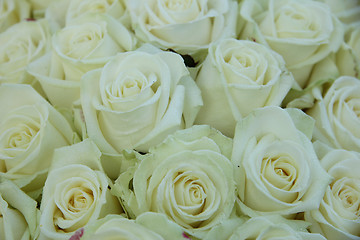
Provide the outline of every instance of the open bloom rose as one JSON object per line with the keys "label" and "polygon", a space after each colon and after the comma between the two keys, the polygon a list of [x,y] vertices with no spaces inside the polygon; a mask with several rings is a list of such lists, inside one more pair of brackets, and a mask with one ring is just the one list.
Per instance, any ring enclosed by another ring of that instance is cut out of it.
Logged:
{"label": "open bloom rose", "polygon": [[288,215],[318,208],[327,186],[330,181],[330,177],[321,166],[310,141],[313,125],[313,120],[301,111],[297,109],[289,109],[285,110],[278,107],[265,107],[255,111],[238,123],[234,138],[234,146],[232,156],[232,160],[235,170],[235,179],[237,184],[238,196],[237,203],[243,213],[250,216],[267,215],[273,214]]}
{"label": "open bloom rose", "polygon": [[30,17],[30,4],[25,0],[20,0],[16,1],[10,0],[3,0],[1,1],[0,2],[0,32],[4,31],[9,27],[14,24],[24,20]]}
{"label": "open bloom rose", "polygon": [[126,23],[130,20],[125,21],[124,19],[127,19],[126,8],[124,0],[58,0],[52,2],[46,9],[45,17],[48,19],[51,24],[53,30],[56,29],[65,27],[69,23],[73,21],[73,19],[77,18],[89,13],[105,13],[111,16],[116,19],[121,20],[122,23]]}
{"label": "open bloom rose", "polygon": [[193,0],[183,1],[171,0],[167,1],[159,0],[132,0],[127,2],[128,8],[130,12],[133,28],[136,34],[142,41],[151,43],[161,48],[170,48],[184,54],[194,53],[200,49],[206,49],[210,43],[224,37],[235,37],[238,5],[236,1],[226,0],[220,2],[215,0]]}
{"label": "open bloom rose", "polygon": [[84,73],[94,69],[102,67],[107,62],[117,53],[131,50],[135,48],[136,40],[127,28],[110,16],[99,14],[87,14],[72,21],[64,28],[56,32],[52,38],[52,51],[50,51],[44,56],[28,66],[28,72],[35,77],[39,81],[47,96],[52,104],[61,107],[71,107],[72,103],[80,98],[80,80]]}
{"label": "open bloom rose", "polygon": [[233,234],[229,239],[230,240],[262,239],[280,239],[303,240],[325,240],[325,238],[319,234],[313,234],[309,233],[306,229],[309,224],[303,221],[288,220],[276,215],[271,216],[267,216],[255,217],[250,219],[246,222],[238,227]]}
{"label": "open bloom rose", "polygon": [[358,152],[354,152],[341,149],[334,149],[329,151],[323,156],[321,158],[321,164],[324,168],[333,178],[333,180],[327,188],[323,199],[318,209],[306,212],[305,215],[305,220],[313,224],[310,227],[311,232],[315,232],[323,234],[328,240],[343,239],[360,239],[360,179],[359,175],[360,167],[360,155]]}
{"label": "open bloom rose", "polygon": [[327,5],[320,2],[309,0],[300,1],[294,0],[279,0],[259,1],[245,0],[241,8],[240,14],[247,22],[240,36],[243,39],[253,39],[259,42],[268,44],[272,49],[282,55],[285,60],[288,69],[292,72],[297,83],[304,88],[307,84],[308,78],[314,64],[325,58],[329,53],[337,51],[343,40],[344,31],[343,26],[340,22],[332,13]]}
{"label": "open bloom rose", "polygon": [[228,136],[233,137],[235,128],[236,121],[250,113],[253,109],[270,105],[275,105],[279,106],[294,82],[293,78],[286,69],[284,61],[281,56],[265,46],[251,41],[230,39],[226,39],[210,45],[208,55],[204,62],[196,79],[197,85],[201,88],[204,105],[200,110],[196,120],[197,124],[209,124]]}
{"label": "open bloom rose", "polygon": [[338,51],[330,55],[326,58],[317,64],[315,66],[312,72],[310,82],[312,83],[315,81],[322,81],[325,79],[332,79],[334,80],[340,76],[350,76],[358,78],[360,77],[360,21],[356,23],[349,26],[345,34],[344,41]]}
{"label": "open bloom rose", "polygon": [[157,49],[143,49],[131,52],[120,53],[101,69],[91,71],[82,78],[81,95],[81,102],[89,137],[94,140],[101,150],[107,153],[116,153],[128,148],[146,152],[150,147],[159,143],[170,133],[182,128],[191,126],[202,102],[200,92],[185,66],[181,57],[177,54],[161,51]]}
{"label": "open bloom rose", "polygon": [[0,185],[0,239],[7,240],[28,240],[35,239],[38,235],[38,222],[39,210],[35,207],[37,207],[37,202],[31,198],[22,191],[12,182],[8,180],[1,180]]}
{"label": "open bloom rose", "polygon": [[[71,144],[73,140],[73,132],[69,124],[63,116],[58,112],[42,97],[32,88],[28,85],[2,84],[0,87],[0,178],[4,177],[12,180],[22,188],[27,186],[26,191],[29,192],[41,189],[50,164],[54,149]],[[34,181],[38,177],[43,180]]]}
{"label": "open bloom rose", "polygon": [[49,48],[49,32],[47,26],[47,22],[43,19],[38,21],[23,21],[12,26],[0,34],[0,84],[4,82],[11,83],[32,83],[30,76],[26,72],[27,65],[38,58],[44,55]]}
{"label": "open bloom rose", "polygon": [[[234,206],[235,196],[235,186],[233,176],[233,169],[229,159],[232,147],[232,140],[224,136],[216,130],[204,125],[196,125],[191,128],[178,131],[169,137],[162,143],[150,150],[149,154],[139,158],[140,162],[136,167],[132,167],[120,175],[115,184],[115,191],[123,201],[126,209],[130,216],[137,216],[146,212],[154,212],[157,219],[165,215],[167,220],[160,221],[165,223],[169,221],[176,224],[189,235],[201,238],[213,227],[228,219]],[[150,219],[148,221],[158,222]]]}
{"label": "open bloom rose", "polygon": [[[308,88],[304,90],[300,96],[293,95],[296,100],[290,99],[290,93],[288,97],[289,102],[286,107],[295,107],[303,109],[313,108],[315,102],[314,95],[312,91],[313,88],[322,84],[333,81],[341,76],[348,76],[356,78],[359,78],[360,70],[360,21],[347,29],[344,41],[336,52],[330,54],[324,59],[314,65],[308,83]],[[318,98],[322,98],[319,93],[314,93]]]}
{"label": "open bloom rose", "polygon": [[343,148],[349,150],[360,151],[360,120],[359,116],[360,100],[360,80],[353,77],[343,76],[337,79],[329,86],[324,86],[322,90],[318,89],[315,89],[314,96],[316,100],[315,104],[311,109],[307,110],[307,114],[313,117],[316,121],[313,139],[319,140],[335,148]]}
{"label": "open bloom rose", "polygon": [[40,209],[41,213],[40,224],[40,239],[69,239],[75,231],[89,224],[93,223],[97,219],[104,217],[108,214],[118,214],[123,213],[117,198],[110,193],[111,183],[103,171],[100,162],[101,153],[93,142],[88,139],[80,143],[68,147],[58,148],[55,152],[52,166],[44,186]]}
{"label": "open bloom rose", "polygon": [[[139,224],[134,220],[130,220],[122,216],[116,215],[108,215],[104,218],[99,220],[83,229],[79,230],[73,236],[74,240],[77,235],[82,235],[80,240],[96,240],[100,239],[103,240],[108,240],[119,239],[120,236],[122,240],[131,240],[135,239],[140,240],[164,240],[164,238],[151,230],[146,228]],[[72,238],[69,239],[72,240]]]}

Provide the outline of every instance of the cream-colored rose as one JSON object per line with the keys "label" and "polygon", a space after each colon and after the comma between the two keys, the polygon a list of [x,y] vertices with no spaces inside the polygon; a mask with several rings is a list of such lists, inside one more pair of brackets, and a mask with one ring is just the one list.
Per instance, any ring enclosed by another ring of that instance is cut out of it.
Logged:
{"label": "cream-colored rose", "polygon": [[174,0],[128,0],[127,4],[130,12],[133,28],[136,34],[142,41],[153,44],[164,49],[170,48],[178,52],[185,54],[191,54],[207,48],[209,44],[221,38],[230,37],[234,37],[236,33],[236,29],[238,5],[236,1],[226,0],[220,2],[215,0],[188,0],[184,1]]}
{"label": "cream-colored rose", "polygon": [[350,76],[354,77],[359,78],[360,70],[360,21],[350,26],[346,31],[344,41],[338,51],[329,55],[329,56],[315,65],[311,74],[310,83],[314,83],[317,81],[334,80],[340,76]]}
{"label": "cream-colored rose", "polygon": [[255,217],[250,219],[246,222],[238,227],[233,234],[228,240],[235,240],[258,239],[260,240],[265,239],[272,239],[303,240],[325,240],[325,238],[319,234],[313,234],[309,233],[306,229],[309,224],[303,221],[288,220],[276,215],[268,216]]}
{"label": "cream-colored rose", "polygon": [[39,239],[69,239],[74,232],[81,228],[93,223],[98,219],[104,217],[108,214],[118,214],[122,213],[122,209],[117,198],[110,194],[111,182],[103,171],[100,162],[101,153],[93,142],[86,140],[77,144],[70,146],[56,149],[53,159],[53,163],[49,172],[43,191],[40,209],[41,213],[40,224],[40,235]]}
{"label": "cream-colored rose", "polygon": [[81,234],[81,240],[112,240],[116,239],[127,240],[164,240],[164,238],[149,229],[146,228],[139,224],[134,220],[130,220],[122,216],[116,215],[107,215],[105,218],[98,220],[93,224],[89,225],[85,228],[74,234],[69,240],[76,239],[76,236]]}
{"label": "cream-colored rose", "polygon": [[10,83],[32,83],[32,79],[26,72],[26,68],[28,64],[45,54],[50,47],[49,40],[49,32],[46,20],[41,20],[39,21],[23,21],[12,26],[0,34],[0,84],[5,82]]}
{"label": "cream-colored rose", "polygon": [[35,190],[41,190],[45,180],[48,169],[50,165],[54,149],[60,147],[68,145],[72,143],[74,134],[69,124],[63,116],[58,112],[30,86],[19,84],[2,84],[0,87],[0,178],[11,179],[25,191],[30,194],[32,191],[35,196],[41,193]]}
{"label": "cream-colored rose", "polygon": [[0,186],[0,239],[5,240],[28,240],[35,239],[38,235],[38,230],[39,210],[35,207],[37,207],[37,202],[31,198],[19,189],[17,185],[10,181],[1,179]]}
{"label": "cream-colored rose", "polygon": [[37,78],[50,101],[54,105],[61,107],[71,107],[73,102],[79,99],[80,95],[80,80],[84,73],[103,66],[115,55],[119,52],[129,51],[135,48],[136,41],[132,34],[120,23],[110,16],[101,14],[89,14],[76,19],[65,27],[54,34],[52,40],[52,51],[36,61],[28,67],[28,72]]}
{"label": "cream-colored rose", "polygon": [[[313,107],[315,103],[315,98],[313,93],[314,89],[315,89],[324,84],[328,85],[331,81],[332,82],[341,76],[348,76],[355,77],[359,76],[360,66],[360,59],[354,54],[354,50],[348,45],[345,43],[343,43],[337,52],[331,54],[327,57],[318,63],[314,65],[312,72],[309,79],[309,84],[305,89],[301,90],[296,90],[292,89],[286,97],[285,101],[282,103],[287,107],[293,107],[301,109],[308,109]],[[319,90],[315,90],[316,93]]]}
{"label": "cream-colored rose", "polygon": [[9,27],[14,24],[24,20],[30,17],[30,7],[29,3],[25,0],[16,0],[18,1],[10,0],[0,0],[0,33],[4,31]]}
{"label": "cream-colored rose", "polygon": [[332,83],[327,84],[319,88],[314,89],[314,96],[316,100],[315,105],[305,112],[316,120],[313,138],[315,140],[319,140],[335,148],[341,148],[349,150],[360,151],[360,120],[359,116],[360,102],[360,80],[353,77],[343,76],[337,79]]}
{"label": "cream-colored rose", "polygon": [[210,45],[208,55],[202,66],[198,76],[197,75],[196,82],[202,92],[204,105],[200,110],[196,120],[196,124],[208,124],[216,128],[229,137],[233,137],[236,123],[236,121],[247,115],[254,109],[265,106],[271,105],[275,105],[279,106],[293,84],[294,80],[290,73],[286,70],[284,61],[281,56],[265,46],[251,41],[230,39],[226,39]]}
{"label": "cream-colored rose", "polygon": [[306,212],[305,213],[305,220],[313,224],[310,227],[311,232],[320,233],[330,240],[341,239],[360,239],[360,178],[359,174],[360,168],[360,153],[341,149],[329,149],[316,141],[315,145],[322,165],[327,172],[332,176],[333,180],[327,188],[323,199],[318,209]]}
{"label": "cream-colored rose", "polygon": [[341,1],[335,0],[318,0],[318,1],[326,3],[330,8],[333,13],[343,22],[348,24],[353,22],[360,21],[360,2],[357,0],[345,0]]}
{"label": "cream-colored rose", "polygon": [[54,29],[63,28],[70,23],[76,18],[89,13],[105,13],[111,16],[116,19],[120,20],[124,24],[129,25],[129,19],[124,1],[125,0],[59,0],[50,4],[46,11],[45,15],[51,24],[53,30]]}
{"label": "cream-colored rose", "polygon": [[251,39],[269,45],[272,49],[280,54],[284,59],[288,68],[293,74],[296,81],[302,88],[306,87],[313,65],[325,58],[329,53],[337,51],[343,41],[344,28],[340,21],[334,16],[327,5],[323,3],[310,0],[299,1],[295,0],[277,0],[261,1],[245,0],[241,7],[240,14],[247,22],[240,36],[241,39]]}
{"label": "cream-colored rose", "polygon": [[298,109],[282,109],[278,107],[266,107],[253,111],[249,116],[238,122],[235,133],[232,160],[235,171],[235,179],[237,184],[238,196],[237,203],[241,212],[251,217],[262,215],[280,214],[284,216],[318,208],[326,188],[330,181],[330,177],[321,166],[310,141],[314,122],[311,118]]}
{"label": "cream-colored rose", "polygon": [[329,54],[326,58],[315,64],[312,70],[307,87],[303,90],[298,91],[292,89],[286,98],[287,103],[282,103],[288,107],[294,107],[304,109],[313,108],[315,100],[314,98],[313,89],[323,84],[333,81],[341,76],[349,76],[359,78],[360,70],[360,21],[347,29],[344,40],[337,52]]}
{"label": "cream-colored rose", "polygon": [[200,92],[185,66],[181,57],[177,54],[161,51],[148,45],[149,49],[141,49],[131,52],[121,53],[106,64],[104,68],[92,71],[85,75],[82,80],[81,93],[81,102],[84,114],[88,135],[99,147],[104,153],[118,153],[125,149],[134,149],[144,152],[148,151],[149,147],[156,145],[165,139],[167,135],[179,129],[192,126],[195,117],[202,103]]}
{"label": "cream-colored rose", "polygon": [[[127,211],[130,216],[137,216],[146,212],[154,212],[155,218],[151,218],[146,221],[149,229],[149,220],[154,219],[161,219],[161,216],[166,216],[162,222],[170,221],[178,225],[188,235],[201,238],[215,226],[228,219],[233,209],[235,200],[235,186],[233,176],[233,169],[229,159],[232,147],[232,140],[224,136],[216,130],[204,125],[197,125],[188,129],[178,131],[169,137],[162,143],[150,150],[149,154],[139,157],[140,161],[136,167],[130,168],[119,176],[115,183],[114,193],[121,198]],[[155,221],[152,225],[156,225],[157,220]]]}

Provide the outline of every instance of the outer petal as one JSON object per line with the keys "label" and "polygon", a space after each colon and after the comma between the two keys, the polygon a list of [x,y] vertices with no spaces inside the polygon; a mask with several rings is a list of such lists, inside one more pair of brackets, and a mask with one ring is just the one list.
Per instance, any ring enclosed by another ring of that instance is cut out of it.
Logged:
{"label": "outer petal", "polygon": [[319,234],[311,234],[306,231],[306,227],[308,226],[308,223],[301,221],[288,220],[276,215],[266,217],[258,217],[252,218],[247,221],[236,229],[235,233],[228,239],[233,240],[238,239],[261,238],[266,238],[293,239],[306,239],[321,240],[326,239]]}

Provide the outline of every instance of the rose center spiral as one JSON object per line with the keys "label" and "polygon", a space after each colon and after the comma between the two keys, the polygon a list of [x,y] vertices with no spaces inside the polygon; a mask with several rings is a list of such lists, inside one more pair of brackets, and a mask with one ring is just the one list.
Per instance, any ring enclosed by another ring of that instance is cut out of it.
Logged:
{"label": "rose center spiral", "polygon": [[24,124],[20,126],[18,126],[18,131],[15,131],[10,137],[8,147],[11,148],[23,148],[23,149],[27,148],[32,139],[37,133],[39,130],[40,129],[36,126],[29,126]]}
{"label": "rose center spiral", "polygon": [[4,63],[19,60],[21,57],[29,55],[28,54],[28,49],[29,49],[27,45],[24,41],[17,41],[16,43],[12,44],[4,51],[4,55],[1,57],[0,62],[0,63]]}
{"label": "rose center spiral", "polygon": [[263,158],[262,165],[261,167],[263,176],[272,184],[279,189],[290,190],[295,183],[297,176],[297,172],[295,167],[291,163],[289,157],[285,156],[276,156],[272,157],[267,157]]}
{"label": "rose center spiral", "polygon": [[3,125],[0,129],[0,152],[11,158],[15,157],[25,151],[39,132],[41,127],[41,119],[37,110],[31,107],[25,107],[18,110],[24,112],[18,113],[17,110],[14,112],[3,122]]}
{"label": "rose center spiral", "polygon": [[353,179],[343,178],[336,181],[330,185],[333,193],[334,195],[338,200],[344,208],[355,214],[355,216],[360,217],[360,181]]}
{"label": "rose center spiral", "polygon": [[205,204],[207,195],[206,196],[206,191],[199,178],[195,176],[188,175],[187,173],[178,173],[178,174],[174,181],[175,195],[177,204],[183,208],[188,214],[195,215],[201,213]]}
{"label": "rose center spiral", "polygon": [[74,213],[82,211],[83,209],[87,209],[92,204],[93,200],[93,193],[90,189],[82,188],[78,188],[80,189],[75,189],[69,200],[68,209],[70,212],[74,212]]}

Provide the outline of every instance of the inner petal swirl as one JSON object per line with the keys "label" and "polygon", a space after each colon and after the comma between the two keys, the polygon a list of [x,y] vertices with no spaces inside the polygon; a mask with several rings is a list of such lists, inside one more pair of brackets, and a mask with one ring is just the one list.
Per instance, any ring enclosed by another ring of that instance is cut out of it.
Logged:
{"label": "inner petal swirl", "polygon": [[265,178],[276,187],[280,189],[286,190],[290,190],[295,183],[297,176],[297,172],[295,167],[291,164],[290,157],[285,155],[286,156],[281,156],[265,157],[262,162],[262,172]]}
{"label": "inner petal swirl", "polygon": [[332,193],[336,200],[335,204],[340,207],[338,213],[343,217],[354,220],[360,218],[360,179],[352,179],[344,177],[334,182],[330,185]]}
{"label": "inner petal swirl", "polygon": [[174,180],[174,186],[175,196],[177,203],[181,209],[189,214],[194,215],[201,213],[204,207],[206,200],[207,195],[206,194],[206,185],[205,189],[201,181],[197,176],[189,175],[189,172],[180,172]]}

